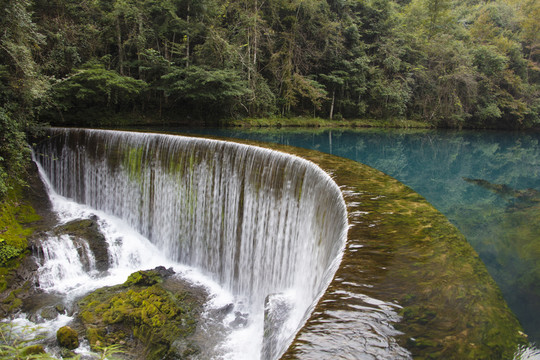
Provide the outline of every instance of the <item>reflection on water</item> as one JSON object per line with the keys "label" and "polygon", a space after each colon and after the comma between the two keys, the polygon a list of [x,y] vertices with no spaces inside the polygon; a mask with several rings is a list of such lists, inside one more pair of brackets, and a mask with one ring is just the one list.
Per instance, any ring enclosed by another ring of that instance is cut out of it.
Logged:
{"label": "reflection on water", "polygon": [[296,130],[180,129],[184,133],[214,135],[272,142],[313,149],[352,159],[374,167],[396,178],[422,195],[453,222],[467,238],[479,254],[491,274],[499,285],[509,305],[518,317],[532,341],[540,343],[540,134],[500,132],[463,132],[420,130],[332,130],[304,131]]}

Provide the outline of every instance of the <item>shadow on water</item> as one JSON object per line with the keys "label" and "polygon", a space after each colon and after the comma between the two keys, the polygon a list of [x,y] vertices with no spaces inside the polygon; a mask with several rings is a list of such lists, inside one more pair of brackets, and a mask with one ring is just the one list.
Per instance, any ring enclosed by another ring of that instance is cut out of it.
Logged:
{"label": "shadow on water", "polygon": [[246,130],[242,129],[179,129],[178,132],[206,135],[214,135],[277,143],[313,149],[351,159],[376,168],[394,177],[422,195],[458,227],[478,253],[502,291],[507,302],[521,322],[531,341],[540,343],[540,133],[434,131],[430,130],[384,130],[374,129],[352,130],[313,130],[281,129]]}

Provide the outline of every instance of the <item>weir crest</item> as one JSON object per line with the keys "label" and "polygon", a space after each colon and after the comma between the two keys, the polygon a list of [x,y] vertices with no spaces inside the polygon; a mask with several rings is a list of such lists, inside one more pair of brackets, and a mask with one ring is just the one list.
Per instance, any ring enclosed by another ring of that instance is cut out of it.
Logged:
{"label": "weir crest", "polygon": [[60,195],[122,219],[166,254],[173,261],[197,268],[229,291],[252,312],[263,312],[266,297],[278,294],[292,294],[290,316],[296,323],[285,322],[280,329],[274,331],[276,339],[266,344],[264,358],[275,358],[285,351],[295,332],[330,281],[340,259],[347,233],[347,213],[341,192],[330,176],[312,163],[299,157],[271,150],[229,142],[168,135],[100,130],[51,129],[49,140],[35,147],[36,159],[49,179],[52,188]]}
{"label": "weir crest", "polygon": [[107,240],[117,259],[126,259],[134,271],[159,265],[185,265],[197,269],[233,297],[235,319],[228,324],[238,336],[225,342],[236,350],[206,358],[241,359],[290,359],[351,358],[403,359],[432,357],[465,359],[512,358],[518,346],[527,344],[526,336],[479,257],[456,228],[424,199],[409,188],[377,170],[353,161],[309,150],[272,144],[242,143],[161,134],[81,129],[50,129],[47,138],[34,147],[35,158],[52,190],[99,213],[99,218],[115,217],[130,226],[116,233],[135,232],[118,243],[114,237]]}

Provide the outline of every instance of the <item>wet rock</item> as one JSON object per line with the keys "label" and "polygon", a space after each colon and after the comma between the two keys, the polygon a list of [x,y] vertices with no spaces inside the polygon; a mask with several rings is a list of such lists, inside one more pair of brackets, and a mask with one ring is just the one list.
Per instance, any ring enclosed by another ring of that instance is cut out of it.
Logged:
{"label": "wet rock", "polygon": [[33,257],[27,256],[21,260],[20,264],[17,268],[10,270],[6,277],[8,280],[8,285],[6,289],[0,293],[0,317],[4,318],[21,311],[23,308],[25,303],[35,295],[37,291],[34,285],[36,281],[38,265]]}
{"label": "wet rock", "polygon": [[31,355],[39,355],[44,354],[46,353],[44,349],[43,345],[31,345],[26,347],[22,350],[21,355],[26,359],[30,359],[35,358]]}
{"label": "wet rock", "polygon": [[221,308],[216,310],[216,314],[218,314],[222,317],[223,317],[229,314],[233,311],[234,307],[234,304],[230,303]]}
{"label": "wet rock", "polygon": [[57,294],[52,294],[44,292],[35,291],[26,298],[20,310],[25,313],[28,319],[34,322],[37,322],[41,319],[52,320],[62,313],[66,313],[67,309],[61,304],[61,297]]}
{"label": "wet rock", "polygon": [[163,266],[159,266],[151,270],[152,271],[156,273],[161,277],[163,278],[167,278],[175,274],[174,270],[171,268],[167,269]]}
{"label": "wet rock", "polygon": [[230,326],[234,329],[245,327],[248,323],[248,315],[249,314],[238,312],[239,311],[235,312],[235,318],[230,324]]}
{"label": "wet rock", "polygon": [[66,314],[66,307],[62,304],[56,304],[54,308],[55,308],[56,312],[59,314]]}
{"label": "wet rock", "polygon": [[186,339],[177,339],[171,344],[171,348],[172,352],[180,355],[180,359],[190,359],[201,353],[201,348],[192,342]]}
{"label": "wet rock", "polygon": [[124,285],[126,287],[137,285],[140,286],[150,286],[161,282],[165,279],[175,274],[171,267],[169,270],[162,266],[159,266],[152,270],[140,271],[134,273],[130,275]]}
{"label": "wet rock", "polygon": [[139,271],[130,275],[124,284],[99,289],[88,295],[79,301],[79,319],[83,326],[91,346],[107,346],[121,343],[129,359],[188,359],[200,353],[201,349],[205,347],[205,340],[195,335],[202,310],[208,296],[205,290],[187,282],[174,275],[174,270],[158,267],[151,270]]}
{"label": "wet rock", "polygon": [[58,313],[54,307],[47,307],[43,309],[42,309],[40,313],[42,319],[49,320],[55,319],[58,315]]}
{"label": "wet rock", "polygon": [[[88,254],[86,254],[86,248],[82,242],[87,244],[95,260],[95,266],[97,271],[107,271],[109,267],[109,259],[108,244],[106,241],[105,237],[101,232],[95,216],[89,219],[74,220],[58,227],[53,231],[57,236],[64,235],[68,235],[71,237],[79,252],[79,255],[84,264],[85,259],[88,259]],[[86,266],[89,267],[88,260],[86,261]]]}
{"label": "wet rock", "polygon": [[265,302],[264,324],[263,345],[261,352],[261,360],[273,359],[277,356],[280,349],[276,348],[279,341],[279,337],[282,328],[290,314],[292,307],[290,301],[283,294],[271,294],[266,297]]}
{"label": "wet rock", "polygon": [[76,349],[79,345],[78,333],[75,330],[68,326],[65,326],[60,328],[57,332],[57,341],[60,346],[67,349],[71,350]]}
{"label": "wet rock", "polygon": [[[56,305],[45,306],[41,308],[42,309],[37,312],[39,312],[39,316],[41,319],[48,320],[52,320],[58,317],[59,314],[64,314],[66,313],[66,309],[64,305],[62,304],[54,304]],[[39,296],[39,298],[43,299],[48,294],[42,294],[45,296]],[[30,315],[30,319],[32,320],[36,320],[34,316]],[[56,297],[51,297],[50,296],[51,300],[56,300]]]}

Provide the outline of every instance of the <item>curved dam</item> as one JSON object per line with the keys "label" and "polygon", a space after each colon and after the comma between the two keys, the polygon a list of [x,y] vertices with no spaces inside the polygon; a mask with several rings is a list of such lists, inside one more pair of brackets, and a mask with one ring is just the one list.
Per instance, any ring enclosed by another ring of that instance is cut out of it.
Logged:
{"label": "curved dam", "polygon": [[80,129],[51,129],[47,138],[35,147],[36,157],[56,193],[122,219],[174,261],[197,268],[233,294],[256,319],[275,299],[286,298],[287,321],[277,324],[270,339],[245,339],[261,344],[261,359],[315,359],[336,358],[359,359],[403,359],[428,356],[444,358],[511,358],[518,345],[527,343],[519,324],[504,302],[499,291],[476,254],[454,227],[418,194],[380,172],[352,161],[308,150],[269,144],[243,143],[160,134]]}

